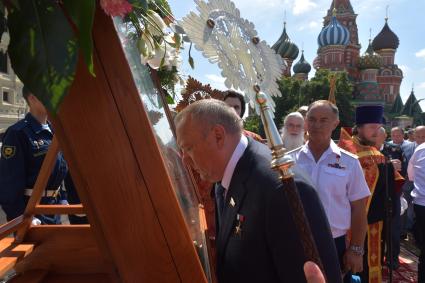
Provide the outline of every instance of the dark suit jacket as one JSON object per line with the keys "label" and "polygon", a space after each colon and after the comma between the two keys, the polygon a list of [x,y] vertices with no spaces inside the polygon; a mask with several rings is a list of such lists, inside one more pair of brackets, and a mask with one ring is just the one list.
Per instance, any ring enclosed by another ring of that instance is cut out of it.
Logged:
{"label": "dark suit jacket", "polygon": [[401,160],[402,166],[401,175],[407,180],[409,180],[405,177],[407,176],[407,169],[409,161],[411,157],[412,156],[416,146],[416,143],[407,141],[403,141],[403,143],[399,145],[394,143],[395,142],[391,141],[388,143],[395,146],[398,146],[401,150],[401,156],[400,158],[391,156],[392,158],[396,158]]}
{"label": "dark suit jacket", "polygon": [[[272,282],[285,282],[292,283],[305,282],[305,277],[303,271],[303,265],[306,261],[287,201],[283,192],[284,188],[276,173],[270,169],[271,151],[264,145],[250,139],[248,147],[236,166],[226,198],[221,227],[218,232],[217,241],[217,275],[220,283],[253,282],[265,283]],[[327,219],[316,192],[305,180],[296,178],[296,183],[300,193],[309,222],[325,268],[327,282],[341,282],[340,268],[334,244]],[[237,219],[238,214],[242,217],[241,226],[242,232],[238,234],[234,232],[239,221]]]}

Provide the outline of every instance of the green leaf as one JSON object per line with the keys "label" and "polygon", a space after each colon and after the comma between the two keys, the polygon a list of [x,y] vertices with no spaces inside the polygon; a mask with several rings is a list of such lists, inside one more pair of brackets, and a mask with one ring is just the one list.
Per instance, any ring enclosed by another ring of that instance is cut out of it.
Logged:
{"label": "green leaf", "polygon": [[85,61],[88,67],[90,73],[95,76],[93,61],[93,49],[92,30],[94,18],[95,10],[95,0],[64,0],[63,2],[67,12],[76,26],[78,30],[78,40],[79,46],[82,50]]}
{"label": "green leaf", "polygon": [[147,9],[148,11],[148,5],[150,1],[148,0],[129,0],[130,4],[131,4],[135,7],[140,8],[146,11]]}
{"label": "green leaf", "polygon": [[192,43],[190,43],[189,51],[188,53],[189,57],[188,61],[192,69],[194,69],[194,60],[192,56],[191,55]]}
{"label": "green leaf", "polygon": [[137,48],[141,55],[143,55],[143,57],[146,57],[148,55],[147,52],[147,48],[145,40],[141,37],[138,39],[137,40]]}
{"label": "green leaf", "polygon": [[49,111],[55,114],[59,107],[61,102],[67,93],[74,79],[77,60],[77,39],[69,23],[62,10],[55,1],[47,0],[19,0],[19,9],[11,8],[8,15],[8,24],[10,36],[9,54],[13,69],[20,79],[35,96],[39,98]]}
{"label": "green leaf", "polygon": [[194,61],[193,57],[190,56],[188,61],[190,66],[191,66],[192,69],[194,69]]}
{"label": "green leaf", "polygon": [[171,104],[171,105],[175,104],[175,102],[172,96],[168,94],[166,97],[166,100],[167,104]]}

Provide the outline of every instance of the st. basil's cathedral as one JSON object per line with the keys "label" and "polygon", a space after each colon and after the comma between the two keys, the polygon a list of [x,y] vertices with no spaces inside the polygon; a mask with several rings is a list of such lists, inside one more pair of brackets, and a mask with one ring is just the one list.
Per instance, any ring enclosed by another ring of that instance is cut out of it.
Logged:
{"label": "st. basil's cathedral", "polygon": [[[399,43],[399,37],[391,30],[387,17],[382,29],[373,40],[369,40],[368,46],[363,55],[360,54],[361,46],[359,42],[356,20],[357,17],[349,0],[334,0],[324,19],[324,25],[317,38],[318,46],[317,56],[313,62],[313,67],[317,70],[322,68],[334,71],[346,71],[355,86],[352,96],[354,105],[380,104],[385,106],[387,118],[392,117],[412,116],[422,112],[413,91],[404,105],[401,99],[400,92],[400,87],[403,77],[403,72],[395,62],[395,56]],[[288,67],[284,72],[284,76],[291,76],[291,65],[295,78],[307,80],[311,67],[302,53],[299,61],[293,64],[299,54],[299,49],[296,44],[291,41],[287,33],[285,24],[281,36],[272,47],[285,61]],[[406,121],[396,121],[392,118],[393,122],[404,125]]]}

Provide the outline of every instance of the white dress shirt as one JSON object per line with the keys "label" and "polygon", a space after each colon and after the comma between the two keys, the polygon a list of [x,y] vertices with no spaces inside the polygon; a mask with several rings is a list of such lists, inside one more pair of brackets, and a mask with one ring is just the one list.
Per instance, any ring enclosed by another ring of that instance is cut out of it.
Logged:
{"label": "white dress shirt", "polygon": [[418,205],[425,206],[425,143],[420,144],[422,145],[417,146],[409,162],[408,167],[408,176],[410,180],[414,182],[414,188],[411,193],[411,195],[414,199],[413,198],[413,203]]}
{"label": "white dress shirt", "polygon": [[329,148],[325,151],[317,162],[315,160],[309,148],[308,143],[296,150],[289,152],[298,167],[306,172],[310,177],[322,203],[330,225],[333,237],[336,238],[345,235],[351,226],[351,202],[365,198],[371,195],[368,187],[358,158],[354,155],[340,148],[331,140]]}
{"label": "white dress shirt", "polygon": [[241,134],[241,138],[232,155],[225,169],[221,183],[221,185],[225,188],[225,192],[224,195],[226,195],[229,188],[230,184],[236,165],[246,149],[248,145],[248,140],[246,136]]}

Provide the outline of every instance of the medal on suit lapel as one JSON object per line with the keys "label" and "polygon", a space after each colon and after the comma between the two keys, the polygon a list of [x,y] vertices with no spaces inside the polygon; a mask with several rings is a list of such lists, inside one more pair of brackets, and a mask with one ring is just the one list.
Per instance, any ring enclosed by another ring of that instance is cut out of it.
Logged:
{"label": "medal on suit lapel", "polygon": [[236,204],[233,198],[231,196],[230,201],[231,202],[229,202],[232,207],[235,207]]}
{"label": "medal on suit lapel", "polygon": [[245,217],[243,215],[239,214],[237,214],[237,223],[235,229],[235,235],[241,237],[242,233],[242,225],[245,220]]}

